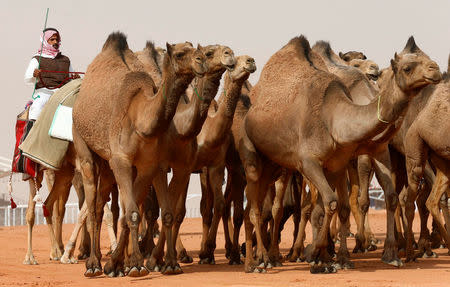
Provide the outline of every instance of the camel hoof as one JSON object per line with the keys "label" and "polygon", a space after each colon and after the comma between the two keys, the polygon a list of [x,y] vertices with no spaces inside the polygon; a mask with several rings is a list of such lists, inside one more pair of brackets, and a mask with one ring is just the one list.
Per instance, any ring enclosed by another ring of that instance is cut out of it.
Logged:
{"label": "camel hoof", "polygon": [[38,262],[33,258],[31,259],[25,259],[23,262],[24,265],[38,265]]}
{"label": "camel hoof", "polygon": [[273,267],[272,263],[269,262],[266,267],[268,269],[272,269]]}
{"label": "camel hoof", "polygon": [[261,268],[254,268],[253,273],[267,273],[267,271],[265,269]]}
{"label": "camel hoof", "polygon": [[163,267],[163,270],[160,272],[165,275],[170,275],[179,274],[183,273],[183,272],[180,266],[178,264],[173,267],[169,265],[170,266]]}
{"label": "camel hoof", "polygon": [[430,255],[429,255],[425,252],[422,256],[422,258],[438,258],[437,254],[436,253],[432,251]]}
{"label": "camel hoof", "polygon": [[115,273],[113,272],[109,272],[111,273],[107,274],[108,277],[113,278],[115,277]]}
{"label": "camel hoof", "polygon": [[130,266],[129,268],[128,266],[124,268],[124,272],[127,276],[128,275],[130,271]]}
{"label": "camel hoof", "polygon": [[85,278],[86,277],[96,277],[101,275],[102,273],[102,271],[98,268],[93,269],[95,270],[89,269],[84,273]]}
{"label": "camel hoof", "polygon": [[243,261],[239,259],[235,260],[236,259],[230,259],[229,261],[229,265],[239,265],[243,264]]}
{"label": "camel hoof", "polygon": [[327,274],[336,273],[337,271],[337,269],[333,266],[325,266],[313,265],[315,266],[311,266],[310,271],[311,274]]}
{"label": "camel hoof", "polygon": [[215,265],[215,259],[213,258],[207,258],[209,257],[205,258],[199,260],[199,264],[203,265],[204,264],[205,264]]}
{"label": "camel hoof", "polygon": [[305,261],[305,258],[299,257],[298,257],[295,262],[300,263]]}
{"label": "camel hoof", "polygon": [[401,267],[403,266],[403,262],[399,259],[394,259],[394,260],[387,262],[383,261],[387,264],[390,265],[397,267]]}
{"label": "camel hoof", "polygon": [[261,263],[256,267],[264,269],[265,267],[265,263],[263,262]]}
{"label": "camel hoof", "polygon": [[148,271],[145,267],[139,267],[141,268],[136,267],[132,267],[128,273],[128,276],[133,277],[140,277],[148,275],[149,272]]}
{"label": "camel hoof", "polygon": [[181,258],[180,257],[180,262],[183,263],[191,263],[193,262],[193,258],[190,256],[186,254],[186,255]]}
{"label": "camel hoof", "polygon": [[370,244],[367,249],[367,251],[376,251],[377,250],[377,246],[373,244]]}

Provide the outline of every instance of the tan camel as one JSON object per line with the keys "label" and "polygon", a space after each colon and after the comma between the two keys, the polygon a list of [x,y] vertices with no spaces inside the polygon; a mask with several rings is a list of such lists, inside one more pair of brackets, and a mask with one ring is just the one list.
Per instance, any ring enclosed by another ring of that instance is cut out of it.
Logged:
{"label": "tan camel", "polygon": [[412,224],[415,209],[414,204],[425,169],[426,162],[429,158],[436,169],[436,180],[426,203],[427,207],[431,213],[450,251],[450,234],[448,224],[450,223],[447,215],[447,229],[445,228],[440,215],[439,208],[439,203],[441,196],[445,191],[449,197],[450,159],[450,142],[445,135],[450,129],[450,119],[449,115],[450,103],[449,99],[450,91],[450,80],[446,79],[445,81],[437,85],[425,106],[420,112],[407,131],[404,142],[406,161],[406,167],[408,175],[408,185],[406,199],[406,206],[405,211],[407,220],[406,233],[406,241],[407,259],[412,260],[416,259],[412,245],[413,239]]}
{"label": "tan camel", "polygon": [[347,63],[349,64],[347,65],[357,68],[363,72],[370,80],[375,81],[377,80],[380,74],[380,72],[379,68],[377,64],[371,60],[354,59]]}
{"label": "tan camel", "polygon": [[353,60],[356,59],[366,60],[367,58],[362,52],[354,51],[349,51],[345,53],[339,52],[339,57],[346,62],[348,62],[348,63]]}
{"label": "tan camel", "polygon": [[[97,174],[98,157],[107,161],[121,192],[121,203],[124,214],[122,221],[123,228],[119,239],[118,246],[105,266],[105,273],[110,276],[123,275],[124,269],[124,249],[131,234],[131,245],[128,263],[130,276],[141,276],[149,273],[143,265],[143,258],[139,250],[137,231],[140,219],[136,200],[146,193],[153,181],[162,211],[163,228],[170,238],[175,217],[173,208],[168,195],[166,170],[159,156],[166,147],[159,140],[169,126],[175,113],[179,98],[195,75],[203,75],[206,71],[204,54],[189,43],[171,45],[167,44],[167,54],[164,59],[161,87],[155,95],[156,86],[138,59],[128,47],[125,36],[119,32],[110,34],[101,51],[89,66],[79,95],[73,109],[74,135],[74,143],[80,162],[90,223],[91,249],[90,257],[86,262],[86,277],[97,276],[101,274],[100,254],[97,255],[101,217],[104,203],[99,201],[95,181]],[[169,241],[166,262],[176,262],[176,253]],[[101,186],[98,193],[102,192]]]}
{"label": "tan camel", "polygon": [[203,222],[203,229],[201,247],[199,254],[200,259],[199,264],[215,264],[214,254],[218,225],[223,214],[225,206],[225,200],[222,191],[222,184],[224,176],[225,163],[225,159],[230,139],[229,134],[233,122],[233,118],[237,103],[243,86],[251,73],[255,72],[256,68],[254,59],[248,56],[239,56],[236,60],[236,67],[225,75],[224,90],[219,99],[217,104],[211,105],[207,118],[197,139],[198,145],[194,170],[203,168],[202,179],[202,190],[201,211]]}
{"label": "tan camel", "polygon": [[[168,244],[181,245],[181,241],[178,236],[180,226],[183,220],[186,211],[185,207],[185,203],[190,175],[195,169],[195,165],[199,147],[197,136],[201,131],[204,123],[207,117],[209,107],[211,102],[217,93],[222,75],[227,69],[231,69],[235,67],[236,62],[233,51],[229,47],[218,45],[210,45],[202,49],[206,57],[206,63],[208,67],[207,73],[200,79],[195,79],[192,85],[194,95],[189,103],[179,102],[176,113],[165,135],[161,141],[166,147],[165,152],[159,156],[166,158],[168,165],[172,168],[173,175],[168,188],[168,192],[175,211],[174,216],[175,220],[172,235],[168,234],[163,230],[149,260],[147,262],[147,267],[151,270],[160,271],[165,274],[181,273],[182,271],[177,261],[167,262],[163,263],[162,259],[166,237]],[[180,246],[183,257],[186,252],[184,248]]]}
{"label": "tan camel", "polygon": [[[379,140],[387,141],[393,134],[388,132],[391,125],[406,109],[409,101],[422,87],[440,80],[441,75],[436,64],[427,57],[418,54],[396,55],[391,64],[395,72],[391,75],[389,88],[381,91],[377,100],[367,105],[356,105],[349,99],[350,95],[346,87],[336,76],[315,67],[314,60],[317,56],[312,52],[307,40],[302,36],[293,39],[270,59],[263,70],[259,82],[250,92],[256,99],[246,116],[244,129],[246,136],[239,146],[239,151],[244,164],[247,181],[246,193],[248,201],[246,219],[246,272],[253,272],[259,263],[255,263],[251,255],[251,231],[255,226],[257,238],[257,254],[263,265],[268,261],[267,252],[262,244],[260,210],[267,188],[276,178],[278,165],[301,172],[318,190],[324,207],[324,211],[317,204],[312,215],[314,240],[312,245],[306,248],[308,261],[323,262],[327,263],[331,260],[326,249],[328,244],[327,240],[331,216],[339,208],[339,217],[342,223],[342,228],[346,226],[350,210],[345,181],[345,169],[350,159],[359,154],[368,153],[366,141],[378,136]],[[393,214],[398,199],[392,189],[386,191],[388,211],[388,224],[383,261],[396,266],[401,265],[395,246]],[[346,242],[346,230],[341,230],[341,245],[337,256],[339,265],[345,268],[349,263]],[[312,272],[331,272],[334,268],[322,268],[312,268]],[[335,187],[338,193],[332,192]]]}

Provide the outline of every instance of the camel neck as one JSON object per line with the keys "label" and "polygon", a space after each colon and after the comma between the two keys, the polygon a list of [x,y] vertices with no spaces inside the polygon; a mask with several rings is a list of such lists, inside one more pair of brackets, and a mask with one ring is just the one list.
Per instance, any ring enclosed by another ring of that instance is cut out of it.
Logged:
{"label": "camel neck", "polygon": [[240,79],[233,81],[228,73],[225,77],[224,89],[218,101],[218,111],[212,116],[208,117],[202,131],[205,135],[205,143],[211,147],[215,147],[224,141],[230,130],[233,122],[233,118],[242,87],[249,75]]}
{"label": "camel neck", "polygon": [[330,130],[335,140],[342,145],[366,141],[370,140],[384,132],[394,124],[396,120],[406,112],[411,95],[405,93],[398,88],[393,77],[392,77],[389,82],[378,95],[377,99],[366,105],[357,105],[345,98],[341,97],[335,97],[339,100],[330,100],[326,102],[324,106],[325,110],[334,112],[324,114],[327,119]]}
{"label": "camel neck", "polygon": [[194,93],[190,102],[186,105],[179,106],[177,112],[174,117],[173,120],[178,135],[183,138],[192,138],[197,136],[200,132],[205,121],[210,103],[217,93],[223,71],[212,74],[206,74],[204,77],[195,79],[192,84],[193,92]]}

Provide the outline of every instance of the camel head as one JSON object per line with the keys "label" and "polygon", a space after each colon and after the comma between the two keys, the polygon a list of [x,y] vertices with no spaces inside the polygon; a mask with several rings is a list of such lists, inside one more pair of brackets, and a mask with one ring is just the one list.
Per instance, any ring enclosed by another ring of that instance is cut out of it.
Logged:
{"label": "camel head", "polygon": [[352,60],[357,59],[365,60],[367,59],[365,55],[361,52],[354,51],[350,51],[345,53],[339,52],[339,57],[344,60],[344,61],[349,62]]}
{"label": "camel head", "polygon": [[236,57],[236,64],[235,68],[231,71],[228,72],[230,76],[233,81],[243,80],[247,80],[250,74],[256,71],[256,66],[255,61],[252,57],[245,55],[241,56]]}
{"label": "camel head", "polygon": [[357,68],[363,72],[368,78],[374,81],[376,81],[380,75],[380,71],[378,65],[374,62],[370,60],[354,59],[347,64],[350,66],[356,67]]}
{"label": "camel head", "polygon": [[206,61],[208,66],[208,73],[213,74],[220,73],[222,74],[227,69],[229,70],[234,68],[236,63],[236,59],[235,58],[234,53],[230,48],[226,46],[216,45],[209,45],[205,47],[204,46],[203,51],[206,57]]}
{"label": "camel head", "polygon": [[403,51],[399,54],[395,53],[394,57],[391,61],[391,66],[397,85],[405,92],[414,90],[418,90],[430,84],[436,84],[440,82],[442,78],[442,75],[436,62],[432,60],[423,52],[417,47],[413,37],[410,37]]}
{"label": "camel head", "polygon": [[200,45],[196,49],[189,41],[184,43],[172,44],[166,43],[167,53],[164,60],[164,65],[166,68],[166,64],[172,66],[176,75],[181,76],[185,76],[194,75],[198,77],[202,77],[206,73],[208,69],[206,63],[206,58],[204,54]]}

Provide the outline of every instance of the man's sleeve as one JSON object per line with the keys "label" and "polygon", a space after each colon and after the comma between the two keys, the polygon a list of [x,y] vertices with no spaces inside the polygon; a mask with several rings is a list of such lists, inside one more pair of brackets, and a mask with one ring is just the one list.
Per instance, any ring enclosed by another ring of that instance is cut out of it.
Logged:
{"label": "man's sleeve", "polygon": [[39,64],[37,60],[34,58],[32,58],[26,70],[24,78],[24,82],[29,85],[34,85],[36,81],[36,79],[33,75],[35,69],[38,69]]}

